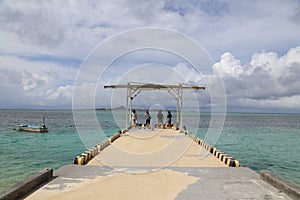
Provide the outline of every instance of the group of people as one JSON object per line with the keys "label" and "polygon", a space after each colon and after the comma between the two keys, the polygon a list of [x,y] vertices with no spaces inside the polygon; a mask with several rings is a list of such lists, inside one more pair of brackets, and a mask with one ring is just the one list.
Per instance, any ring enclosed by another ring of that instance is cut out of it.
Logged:
{"label": "group of people", "polygon": [[[164,126],[164,116],[161,110],[159,110],[157,114],[157,122],[158,120],[157,127],[159,128],[163,128]],[[133,110],[131,114],[131,120],[132,127],[136,127],[137,123],[138,116],[136,110]],[[151,116],[148,110],[146,110],[144,115],[146,120],[145,125],[146,127],[150,127],[151,117]],[[171,111],[168,111],[167,114],[167,120],[166,127],[168,128],[172,127],[172,116]]]}
{"label": "group of people", "polygon": [[[160,109],[157,115],[158,122],[157,125],[158,128],[163,128],[164,126],[164,116],[161,110]],[[171,111],[167,111],[167,120],[166,127],[168,128],[172,127],[172,116]]]}

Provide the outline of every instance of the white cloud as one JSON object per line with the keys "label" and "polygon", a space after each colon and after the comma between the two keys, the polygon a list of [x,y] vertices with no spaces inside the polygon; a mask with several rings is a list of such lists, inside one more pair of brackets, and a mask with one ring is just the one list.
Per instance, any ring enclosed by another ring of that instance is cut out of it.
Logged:
{"label": "white cloud", "polygon": [[77,70],[76,68],[60,64],[41,61],[33,61],[22,58],[18,58],[11,56],[0,56],[0,63],[1,81],[0,90],[2,94],[0,100],[1,107],[19,107],[26,106],[33,107],[37,106],[54,107],[66,106],[70,107],[71,101],[72,86]]}
{"label": "white cloud", "polygon": [[220,62],[214,64],[213,68],[218,71],[223,79],[226,91],[229,107],[241,107],[248,108],[246,107],[259,108],[272,108],[276,109],[281,108],[293,108],[298,109],[297,105],[300,93],[300,46],[298,46],[289,50],[286,55],[279,57],[276,53],[272,52],[257,53],[253,55],[249,64],[242,66],[239,60],[235,59],[230,53],[225,53],[221,58]]}
{"label": "white cloud", "polygon": [[228,51],[221,56],[221,58],[220,62],[213,65],[214,74],[215,73],[217,72],[223,77],[227,75],[237,77],[243,73],[243,70],[241,66],[241,62],[240,61],[235,59]]}
{"label": "white cloud", "polygon": [[24,90],[27,91],[33,90],[44,86],[47,84],[47,80],[44,79],[48,77],[39,77],[41,76],[37,73],[32,73],[25,71],[24,72],[22,79],[22,85]]}
{"label": "white cloud", "polygon": [[56,90],[47,90],[46,94],[47,93],[48,93],[45,99],[45,100],[49,100],[55,102],[58,100],[63,101],[68,105],[70,105],[71,102],[70,101],[72,97],[73,93],[73,85],[67,85],[63,86],[59,86]]}
{"label": "white cloud", "polygon": [[296,1],[289,1],[282,3],[282,1],[237,1],[233,2],[221,1],[190,1],[183,3],[175,1],[149,1],[145,2],[128,0],[116,3],[112,1],[65,1],[61,2],[57,1],[27,1],[23,2],[15,1],[2,1],[0,5],[0,23],[2,28],[0,32],[1,38],[8,38],[0,46],[0,51],[42,53],[47,53],[52,55],[84,58],[93,47],[108,37],[125,30],[149,26],[171,28],[182,32],[190,36],[206,47],[215,60],[225,51],[231,52],[236,56],[242,58],[244,62],[250,55],[263,49],[282,53],[292,46],[299,44],[300,27],[298,18],[300,11],[300,3]]}

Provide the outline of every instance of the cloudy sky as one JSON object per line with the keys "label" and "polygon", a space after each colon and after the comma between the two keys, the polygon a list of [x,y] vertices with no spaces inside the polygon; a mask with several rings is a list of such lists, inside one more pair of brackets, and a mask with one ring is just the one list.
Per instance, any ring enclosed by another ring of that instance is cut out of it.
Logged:
{"label": "cloudy sky", "polygon": [[[201,77],[195,74],[187,62],[179,57],[163,51],[146,50],[133,52],[114,61],[111,65],[99,79],[96,102],[96,107],[121,104],[117,101],[112,103],[111,98],[112,92],[99,90],[103,84],[117,84],[128,80],[139,81],[159,81],[157,80],[148,80],[144,72],[149,69],[154,77],[164,79],[168,71],[177,72],[179,76],[174,75],[180,80],[180,73],[184,73],[184,82],[190,82],[195,84],[204,85],[208,88],[200,98],[200,104],[209,106],[210,91],[219,89],[214,84],[216,74],[222,78],[226,94],[226,102],[229,111],[278,112],[300,112],[300,1],[296,0],[238,1],[233,0],[171,1],[165,0],[143,1],[131,0],[109,1],[102,0],[96,1],[28,1],[0,0],[0,108],[71,108],[74,85],[78,71],[92,51],[110,38],[125,31],[147,27],[154,27],[173,30],[190,37],[203,48],[212,59],[212,64],[201,68]],[[145,69],[133,80],[134,69]],[[119,48],[117,44],[112,48],[107,48],[108,52]],[[88,81],[84,87],[89,88]],[[155,73],[165,76],[154,76]],[[162,72],[156,71],[163,68]]]}

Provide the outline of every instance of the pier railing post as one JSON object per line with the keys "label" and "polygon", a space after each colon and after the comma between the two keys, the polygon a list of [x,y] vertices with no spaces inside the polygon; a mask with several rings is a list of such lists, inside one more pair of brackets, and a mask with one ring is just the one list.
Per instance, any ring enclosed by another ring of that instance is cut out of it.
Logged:
{"label": "pier railing post", "polygon": [[129,117],[128,110],[128,103],[129,93],[129,89],[127,86],[127,90],[126,103],[126,130],[128,130],[128,120],[129,122],[128,117]]}
{"label": "pier railing post", "polygon": [[182,113],[182,109],[183,105],[182,98],[182,85],[180,84],[179,90],[179,94],[178,94],[180,102],[180,127],[179,125],[181,131],[183,129],[183,125],[182,122],[183,124],[182,116],[183,118]]}

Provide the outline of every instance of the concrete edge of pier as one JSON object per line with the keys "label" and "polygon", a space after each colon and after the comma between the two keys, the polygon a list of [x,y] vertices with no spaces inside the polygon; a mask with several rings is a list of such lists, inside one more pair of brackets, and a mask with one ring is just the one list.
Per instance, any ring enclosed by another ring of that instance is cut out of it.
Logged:
{"label": "concrete edge of pier", "polygon": [[17,183],[6,190],[0,193],[0,199],[3,200],[7,200],[20,199],[28,195],[39,188],[53,179],[53,169],[49,168],[46,168],[42,170]]}
{"label": "concrete edge of pier", "polygon": [[287,195],[293,199],[300,199],[300,187],[297,186],[276,175],[268,171],[261,171],[260,176],[260,178],[274,187],[279,190],[283,192]]}

